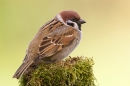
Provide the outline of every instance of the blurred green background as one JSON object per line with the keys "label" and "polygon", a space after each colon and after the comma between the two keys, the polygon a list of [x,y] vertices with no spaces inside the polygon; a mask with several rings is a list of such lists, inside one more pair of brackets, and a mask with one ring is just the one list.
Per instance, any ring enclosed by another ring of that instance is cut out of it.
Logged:
{"label": "blurred green background", "polygon": [[73,10],[78,12],[82,18],[83,19],[87,21],[87,23],[82,26],[83,36],[80,44],[79,45],[71,55],[72,56],[82,56],[93,57],[93,58],[95,62],[94,69],[94,73],[97,79],[100,86],[130,86],[130,30],[130,1],[128,0],[36,0],[0,0],[0,86],[18,86],[18,80],[12,78],[13,75],[22,62],[23,58],[24,60],[25,53],[29,43],[42,25],[53,18],[58,13],[64,10]]}

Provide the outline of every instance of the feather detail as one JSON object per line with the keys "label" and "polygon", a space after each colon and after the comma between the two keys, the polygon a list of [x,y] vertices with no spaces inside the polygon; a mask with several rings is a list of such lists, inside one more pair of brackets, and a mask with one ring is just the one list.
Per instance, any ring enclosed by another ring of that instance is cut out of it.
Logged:
{"label": "feather detail", "polygon": [[[30,61],[25,62],[24,61],[18,69],[13,76],[13,78],[15,78],[19,79],[21,76],[21,74],[22,76],[25,72],[33,62],[33,60],[28,60]],[[27,56],[27,55],[26,54],[26,56]],[[25,56],[25,58],[26,58],[26,57]]]}
{"label": "feather detail", "polygon": [[[61,51],[64,47],[68,45],[75,39],[75,35],[73,34],[75,34],[75,30],[73,28],[65,26],[62,26],[58,28],[55,28],[55,31],[52,32],[45,37],[43,39],[39,46],[39,55],[41,58],[48,57],[55,55],[57,52]],[[57,24],[59,24],[58,22]],[[60,30],[60,34],[59,32]]]}

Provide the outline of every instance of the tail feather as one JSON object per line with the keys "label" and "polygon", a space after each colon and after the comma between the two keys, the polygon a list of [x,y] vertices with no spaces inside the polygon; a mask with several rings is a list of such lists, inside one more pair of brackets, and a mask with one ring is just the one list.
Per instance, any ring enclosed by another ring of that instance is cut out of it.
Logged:
{"label": "tail feather", "polygon": [[22,63],[20,67],[18,69],[13,76],[13,78],[15,78],[19,79],[29,67],[33,62],[34,61],[29,61],[25,63]]}

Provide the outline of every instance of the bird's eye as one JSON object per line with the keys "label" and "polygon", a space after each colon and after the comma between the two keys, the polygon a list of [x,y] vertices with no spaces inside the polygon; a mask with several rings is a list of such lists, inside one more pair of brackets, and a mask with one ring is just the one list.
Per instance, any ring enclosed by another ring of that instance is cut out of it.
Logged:
{"label": "bird's eye", "polygon": [[78,19],[75,18],[71,19],[71,21],[76,22],[77,20]]}

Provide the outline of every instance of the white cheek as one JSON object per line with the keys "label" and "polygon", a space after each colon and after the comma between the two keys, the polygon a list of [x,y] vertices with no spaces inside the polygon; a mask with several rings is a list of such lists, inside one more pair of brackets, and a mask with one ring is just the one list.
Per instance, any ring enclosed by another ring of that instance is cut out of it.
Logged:
{"label": "white cheek", "polygon": [[74,26],[75,29],[79,30],[79,28],[76,22],[73,22]]}
{"label": "white cheek", "polygon": [[[74,24],[73,28],[77,30],[79,30],[79,28],[76,22],[74,22],[70,20],[69,20],[65,23],[69,22],[67,23],[73,23]],[[69,25],[68,25],[66,26],[71,26]]]}
{"label": "white cheek", "polygon": [[70,26],[71,25],[67,25],[67,22],[73,23],[74,25],[74,27],[73,28],[79,31],[80,31],[78,26],[77,23],[70,20],[69,20],[65,22],[62,20],[64,19],[62,19],[60,14],[57,14],[55,18],[65,24],[66,26]]}

